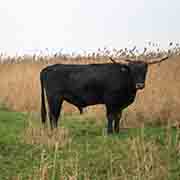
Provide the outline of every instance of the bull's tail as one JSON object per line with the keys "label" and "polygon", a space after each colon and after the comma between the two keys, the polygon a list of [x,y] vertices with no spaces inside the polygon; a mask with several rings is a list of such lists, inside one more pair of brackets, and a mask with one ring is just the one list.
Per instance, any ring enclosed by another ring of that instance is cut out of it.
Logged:
{"label": "bull's tail", "polygon": [[44,85],[44,81],[43,74],[41,71],[40,76],[41,90],[41,118],[43,125],[46,121],[46,113],[47,115],[46,109],[45,100]]}

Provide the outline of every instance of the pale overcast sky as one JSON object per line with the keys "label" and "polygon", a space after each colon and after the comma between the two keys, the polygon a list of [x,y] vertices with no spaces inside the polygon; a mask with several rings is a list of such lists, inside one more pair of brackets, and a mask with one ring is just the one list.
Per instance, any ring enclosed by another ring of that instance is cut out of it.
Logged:
{"label": "pale overcast sky", "polygon": [[140,47],[149,41],[160,43],[161,46],[166,46],[170,41],[179,42],[180,32],[180,0],[0,0],[0,51],[13,52],[17,52],[21,50],[26,49],[63,48],[81,48],[85,50],[92,49],[103,48],[104,46],[118,48],[126,47],[130,45],[136,45]]}

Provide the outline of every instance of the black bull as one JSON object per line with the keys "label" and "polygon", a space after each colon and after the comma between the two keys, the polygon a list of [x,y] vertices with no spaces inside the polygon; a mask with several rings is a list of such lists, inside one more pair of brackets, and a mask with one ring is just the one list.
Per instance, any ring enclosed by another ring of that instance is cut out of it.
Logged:
{"label": "black bull", "polygon": [[[82,113],[84,107],[91,105],[100,104],[104,104],[106,108],[106,113],[108,122],[107,129],[107,133],[119,132],[119,127],[122,110],[128,106],[133,103],[138,89],[143,89],[145,86],[145,81],[148,68],[148,64],[152,64],[163,61],[169,57],[165,57],[160,60],[153,61],[148,63],[143,61],[137,61],[133,62],[127,59],[128,64],[112,63],[114,64],[89,64],[85,65],[59,64],[49,66],[43,69],[40,74],[41,88],[41,116],[43,124],[44,124],[46,120],[46,116],[45,97],[44,90],[45,88],[48,103],[49,107],[49,116],[51,128],[57,127],[62,104],[64,100],[74,105],[79,109],[80,113]],[[111,60],[115,62],[112,58]]]}

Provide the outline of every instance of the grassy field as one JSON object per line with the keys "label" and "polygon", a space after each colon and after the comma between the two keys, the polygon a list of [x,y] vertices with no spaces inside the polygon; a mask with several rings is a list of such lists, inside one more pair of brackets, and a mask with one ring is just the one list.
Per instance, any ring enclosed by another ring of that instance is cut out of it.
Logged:
{"label": "grassy field", "polygon": [[0,180],[88,180],[174,180],[180,180],[180,115],[179,111],[180,103],[180,66],[179,55],[176,55],[160,65],[155,65],[149,68],[146,83],[146,88],[142,91],[137,93],[136,101],[131,106],[124,110],[122,120],[122,127],[119,134],[107,136],[106,131],[106,125],[104,109],[101,105],[85,108],[85,113],[81,116],[72,105],[65,103],[63,105],[61,124],[58,130],[52,132],[48,129],[42,128],[39,115],[40,109],[40,92],[39,73],[42,68],[50,64],[59,63],[77,63],[81,64],[96,63],[110,63],[107,58],[87,57],[79,57],[75,59],[64,57],[57,57],[52,60],[40,58],[36,60],[26,57],[21,61],[16,61],[9,59],[8,63],[0,63],[0,169]]}
{"label": "grassy field", "polygon": [[61,120],[61,126],[57,131],[53,132],[43,129],[40,125],[38,114],[32,114],[12,112],[0,109],[0,115],[1,122],[0,131],[0,179],[25,180],[73,180],[128,180],[158,180],[165,180],[169,179],[171,180],[180,179],[180,129],[165,127],[156,127],[148,126],[140,128],[122,129],[120,134],[116,135],[106,136],[105,121],[98,121],[94,118],[86,116],[64,114]]}

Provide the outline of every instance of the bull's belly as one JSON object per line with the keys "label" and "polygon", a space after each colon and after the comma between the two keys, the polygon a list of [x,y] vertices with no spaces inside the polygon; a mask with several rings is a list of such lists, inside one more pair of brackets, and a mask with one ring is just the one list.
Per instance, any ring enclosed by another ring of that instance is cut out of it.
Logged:
{"label": "bull's belly", "polygon": [[96,95],[88,93],[86,94],[81,95],[83,96],[77,95],[72,95],[72,94],[65,97],[64,98],[66,101],[78,107],[79,108],[83,108],[91,105],[104,104],[109,104],[113,105],[118,106],[121,108],[124,108],[128,106],[133,103],[135,96],[135,94],[130,95],[126,94],[124,94],[124,96],[117,94],[111,93],[113,94]]}
{"label": "bull's belly", "polygon": [[65,100],[70,103],[78,107],[86,107],[92,105],[100,104],[104,104],[104,101],[102,97],[93,95],[88,95],[88,94],[85,96],[68,96],[64,97],[64,101]]}

